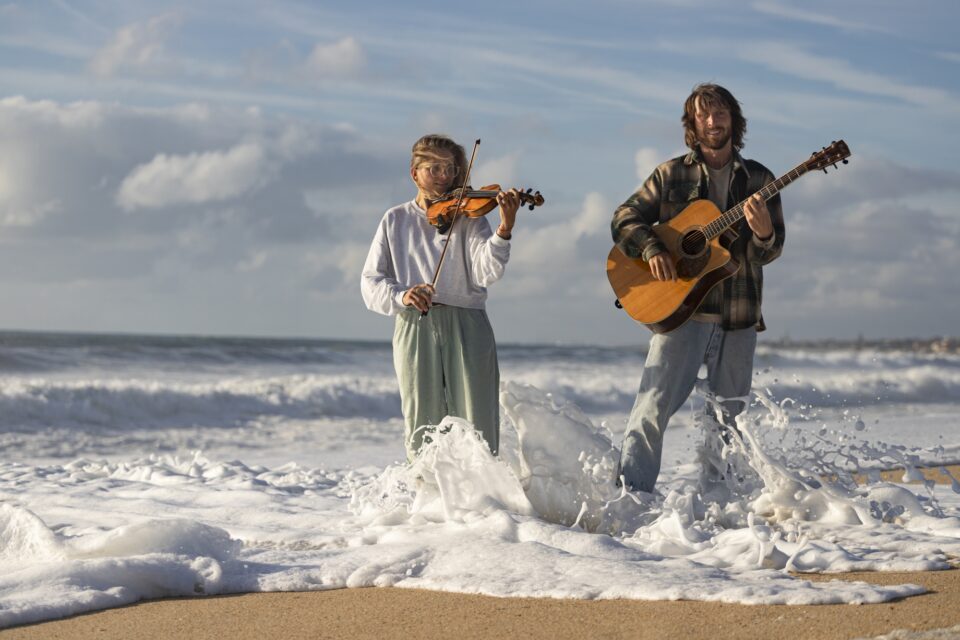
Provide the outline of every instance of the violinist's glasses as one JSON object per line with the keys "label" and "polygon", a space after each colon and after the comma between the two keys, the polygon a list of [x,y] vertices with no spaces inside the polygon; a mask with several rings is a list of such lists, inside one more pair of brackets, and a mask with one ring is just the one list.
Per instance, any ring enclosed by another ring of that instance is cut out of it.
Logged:
{"label": "violinist's glasses", "polygon": [[426,169],[433,178],[439,178],[445,175],[451,177],[456,177],[459,173],[459,167],[455,164],[439,164],[425,163],[418,166]]}

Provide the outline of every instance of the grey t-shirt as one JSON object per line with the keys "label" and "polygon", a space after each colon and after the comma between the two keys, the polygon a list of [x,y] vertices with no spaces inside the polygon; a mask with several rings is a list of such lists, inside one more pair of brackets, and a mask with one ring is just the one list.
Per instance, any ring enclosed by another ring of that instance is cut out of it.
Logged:
{"label": "grey t-shirt", "polygon": [[[705,165],[709,180],[709,199],[723,213],[726,209],[732,174],[733,162],[732,158],[723,168],[713,169]],[[720,322],[722,318],[723,296],[721,283],[711,289],[692,318],[696,320],[712,322]]]}

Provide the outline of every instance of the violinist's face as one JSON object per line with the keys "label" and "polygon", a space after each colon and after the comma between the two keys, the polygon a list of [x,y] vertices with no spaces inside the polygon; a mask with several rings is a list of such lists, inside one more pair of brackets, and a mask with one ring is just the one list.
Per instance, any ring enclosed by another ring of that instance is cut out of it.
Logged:
{"label": "violinist's face", "polygon": [[411,169],[411,177],[420,190],[428,195],[433,196],[444,194],[451,190],[456,176],[456,171],[444,170],[448,167],[456,167],[452,153],[443,151],[438,151],[422,161],[415,167]]}

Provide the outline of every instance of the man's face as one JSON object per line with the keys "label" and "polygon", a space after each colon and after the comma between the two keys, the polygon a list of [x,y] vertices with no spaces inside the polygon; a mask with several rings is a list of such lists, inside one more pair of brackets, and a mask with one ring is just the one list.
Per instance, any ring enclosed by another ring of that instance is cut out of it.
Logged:
{"label": "man's face", "polygon": [[704,105],[698,98],[694,115],[695,127],[698,140],[703,147],[715,150],[719,150],[723,148],[730,142],[732,134],[732,121],[730,110],[722,105]]}

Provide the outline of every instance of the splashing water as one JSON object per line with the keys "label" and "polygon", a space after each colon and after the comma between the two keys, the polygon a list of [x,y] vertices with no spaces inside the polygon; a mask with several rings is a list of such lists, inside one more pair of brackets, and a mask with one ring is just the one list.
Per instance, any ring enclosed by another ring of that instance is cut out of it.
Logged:
{"label": "splashing water", "polygon": [[[835,479],[840,470],[826,464],[813,473],[799,469],[777,439],[793,430],[785,408],[760,398],[757,411],[738,420],[739,431],[724,441],[712,434],[701,455],[721,473],[713,479],[669,473],[655,494],[635,494],[615,487],[617,451],[605,429],[595,428],[579,409],[531,386],[507,383],[501,389],[504,422],[500,457],[494,457],[469,423],[453,417],[440,421],[416,460],[375,471],[320,472],[285,466],[272,470],[204,458],[151,457],[122,463],[78,461],[64,467],[0,466],[10,504],[0,505],[0,616],[0,627],[166,595],[388,586],[524,597],[678,599],[766,604],[877,603],[922,592],[917,585],[878,586],[844,581],[816,583],[795,579],[789,572],[941,570],[960,554],[960,519],[938,507],[931,490],[919,484],[925,496],[883,481],[849,486]],[[844,443],[850,456],[883,450],[883,445]],[[43,496],[43,508],[34,514],[19,497]],[[719,427],[705,418],[705,433]],[[45,521],[70,523],[51,528]]]}
{"label": "splashing water", "polygon": [[412,464],[392,465],[368,484],[358,486],[352,494],[350,509],[357,515],[370,517],[369,524],[390,524],[408,520],[438,522],[463,520],[469,513],[486,513],[492,510],[502,510],[533,516],[534,510],[508,465],[496,459],[469,422],[455,417],[447,417],[424,438],[424,445]]}
{"label": "splashing water", "polygon": [[[653,494],[627,492],[614,484],[619,453],[608,433],[596,428],[579,409],[529,385],[506,382],[500,391],[507,435],[497,461],[465,420],[446,418],[414,464],[394,466],[353,492],[352,509],[373,524],[466,521],[471,513],[485,515],[501,510],[591,532],[606,533],[635,549],[665,557],[683,557],[709,566],[737,569],[762,568],[806,572],[886,569],[923,570],[948,568],[950,559],[960,556],[960,517],[943,515],[929,487],[923,484],[924,496],[901,486],[876,480],[857,485],[853,475],[880,462],[908,461],[899,448],[848,440],[837,444],[817,435],[816,465],[808,464],[812,449],[789,450],[791,423],[787,402],[778,404],[763,392],[757,394],[753,412],[738,415],[737,428],[721,439],[719,422],[706,412],[698,421],[706,439],[697,456],[702,467],[716,471],[695,478],[677,477]],[[926,534],[903,544],[903,531]]]}

